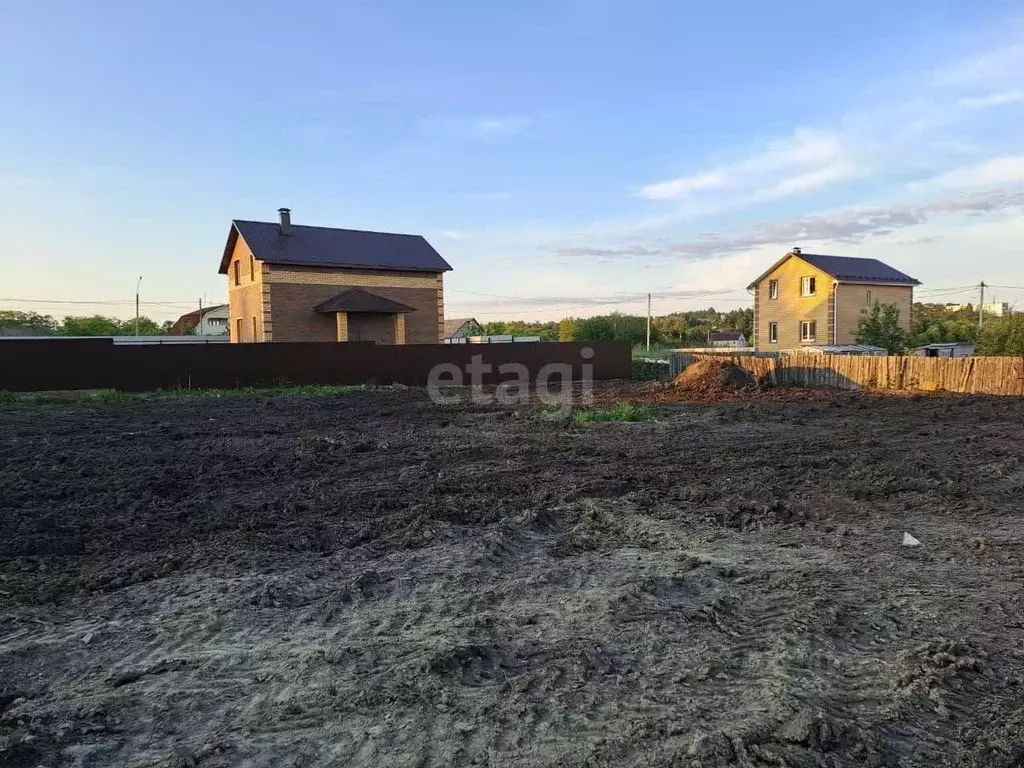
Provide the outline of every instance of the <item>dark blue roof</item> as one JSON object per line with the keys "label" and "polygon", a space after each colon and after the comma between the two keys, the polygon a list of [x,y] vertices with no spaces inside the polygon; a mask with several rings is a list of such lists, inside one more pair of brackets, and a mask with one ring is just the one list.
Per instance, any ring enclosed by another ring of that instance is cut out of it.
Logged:
{"label": "dark blue roof", "polygon": [[891,267],[876,259],[800,253],[795,255],[839,280],[855,281],[873,283],[898,283],[919,285],[919,281]]}
{"label": "dark blue roof", "polygon": [[234,220],[219,270],[221,274],[226,274],[236,239],[240,235],[256,259],[275,264],[306,266],[435,272],[448,271],[453,269],[422,236],[298,225],[292,224],[290,234],[282,236],[278,223]]}

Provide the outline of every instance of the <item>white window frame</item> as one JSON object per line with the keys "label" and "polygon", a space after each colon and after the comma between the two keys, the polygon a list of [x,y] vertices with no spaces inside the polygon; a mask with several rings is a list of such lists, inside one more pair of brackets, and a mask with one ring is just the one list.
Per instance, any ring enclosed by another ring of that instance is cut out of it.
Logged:
{"label": "white window frame", "polygon": [[813,320],[800,321],[800,338],[801,342],[814,342],[816,339],[816,321]]}
{"label": "white window frame", "polygon": [[866,305],[869,309],[872,305],[872,291],[867,289],[866,294]]}
{"label": "white window frame", "polygon": [[779,296],[779,281],[776,279],[770,279],[769,282],[769,300],[777,300]]}
{"label": "white window frame", "polygon": [[801,296],[805,297],[816,296],[816,276],[805,276],[801,278]]}
{"label": "white window frame", "polygon": [[778,343],[778,322],[770,322],[768,325],[769,339],[769,343],[774,344]]}

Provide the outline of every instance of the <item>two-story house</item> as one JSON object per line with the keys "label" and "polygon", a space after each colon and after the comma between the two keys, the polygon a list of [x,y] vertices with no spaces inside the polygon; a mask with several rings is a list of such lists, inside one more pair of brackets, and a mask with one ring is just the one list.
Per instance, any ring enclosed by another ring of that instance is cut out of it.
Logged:
{"label": "two-story house", "polygon": [[281,208],[278,222],[232,221],[218,271],[228,279],[229,330],[232,342],[307,341],[369,341],[388,344],[438,343],[444,338],[443,274],[452,268],[422,236],[298,225],[292,224],[290,210]]}
{"label": "two-story house", "polygon": [[906,331],[910,329],[914,285],[920,285],[919,281],[875,259],[812,254],[803,253],[800,248],[794,248],[747,287],[754,292],[754,346],[756,351],[785,350],[814,345],[855,344],[860,313],[875,303],[895,305],[899,311],[899,323]]}

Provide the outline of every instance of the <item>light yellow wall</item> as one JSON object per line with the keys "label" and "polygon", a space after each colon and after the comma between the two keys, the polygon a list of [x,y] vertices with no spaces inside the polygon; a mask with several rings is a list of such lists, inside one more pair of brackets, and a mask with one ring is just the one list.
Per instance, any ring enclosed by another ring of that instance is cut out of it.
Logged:
{"label": "light yellow wall", "polygon": [[[230,336],[233,343],[261,341],[270,341],[269,335],[266,331],[266,322],[269,311],[269,293],[264,290],[264,265],[258,261],[254,261],[254,275],[250,273],[251,253],[240,236],[236,242],[228,267],[227,273]],[[235,263],[239,264],[239,285],[234,284]],[[257,319],[257,331],[254,339],[252,331],[252,317]],[[238,319],[242,319],[242,335],[238,339]]]}
{"label": "light yellow wall", "polygon": [[837,292],[837,344],[851,344],[856,342],[857,329],[862,310],[870,308],[867,301],[869,290],[872,302],[883,304],[894,304],[899,311],[900,326],[906,331],[910,331],[913,299],[913,288],[909,286],[899,286],[868,284],[840,283]]}
{"label": "light yellow wall", "polygon": [[[758,283],[756,301],[757,319],[754,345],[757,351],[786,350],[811,344],[800,340],[800,322],[812,320],[816,321],[816,344],[829,343],[829,306],[833,277],[795,256],[786,260],[775,270]],[[801,277],[812,276],[816,278],[816,295],[803,298],[800,293]],[[769,286],[772,279],[779,280],[779,299],[769,299]],[[778,342],[773,344],[769,342],[769,326],[771,322],[778,322]]]}

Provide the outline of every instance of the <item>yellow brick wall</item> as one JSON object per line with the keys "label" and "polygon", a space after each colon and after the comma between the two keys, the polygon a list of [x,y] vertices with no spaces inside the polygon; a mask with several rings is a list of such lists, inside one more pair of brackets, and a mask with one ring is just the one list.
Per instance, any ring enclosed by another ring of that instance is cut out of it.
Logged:
{"label": "yellow brick wall", "polygon": [[857,329],[862,310],[869,308],[868,295],[870,291],[870,301],[882,304],[895,304],[899,311],[900,326],[906,331],[910,331],[913,297],[913,288],[909,286],[896,286],[869,284],[840,283],[837,290],[837,344],[851,344],[856,342]]}
{"label": "yellow brick wall", "polygon": [[[243,240],[239,237],[236,242],[228,267],[228,276],[229,331],[232,343],[247,343],[271,340],[266,323],[269,310],[269,294],[265,291],[264,278],[265,265],[255,260]],[[238,264],[239,284],[235,284],[235,264]],[[256,318],[256,334],[254,338],[252,318]],[[242,336],[238,337],[239,318],[241,322]]]}
{"label": "yellow brick wall", "polygon": [[[833,281],[831,276],[796,256],[788,259],[757,284],[755,303],[755,348],[759,351],[784,350],[809,345],[800,341],[800,322],[813,320],[817,323],[815,344],[829,343],[830,298]],[[816,295],[808,297],[800,296],[801,277],[816,277]],[[772,321],[778,324],[778,342],[773,344],[769,340],[769,325]],[[769,287],[772,279],[779,280],[778,299],[770,299]]]}

